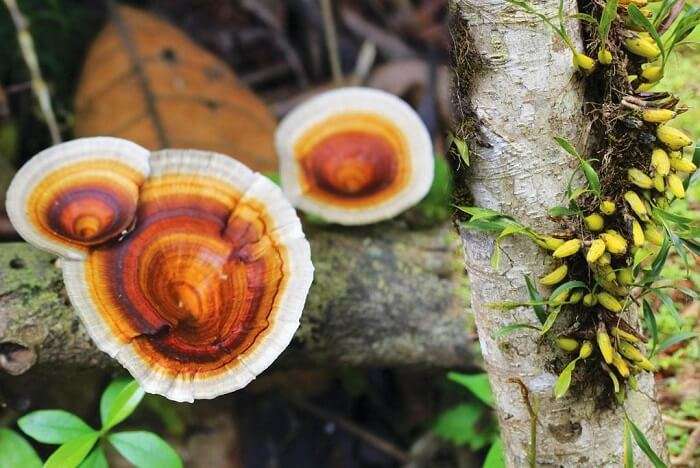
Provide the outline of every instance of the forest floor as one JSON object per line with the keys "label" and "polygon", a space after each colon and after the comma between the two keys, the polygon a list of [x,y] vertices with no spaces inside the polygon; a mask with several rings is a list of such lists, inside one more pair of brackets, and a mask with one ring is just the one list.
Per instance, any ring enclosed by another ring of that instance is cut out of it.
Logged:
{"label": "forest floor", "polygon": [[[495,422],[483,395],[484,380],[460,381],[459,375],[448,378],[445,371],[341,368],[277,371],[217,405],[207,401],[184,407],[150,395],[129,424],[156,430],[178,446],[191,466],[308,466],[389,468],[399,466],[410,457],[428,457],[432,467],[476,466],[483,460],[496,433]],[[309,8],[309,1],[241,1],[242,7],[232,7],[233,1],[129,1],[165,17],[238,72],[241,81],[263,99],[278,117],[311,93],[332,86],[319,12]],[[447,0],[398,1],[394,2],[369,1],[358,9],[356,1],[338,1],[340,62],[344,71],[360,82],[390,90],[413,104],[427,123],[441,152],[449,127],[449,98],[447,89],[448,37],[446,26]],[[31,22],[40,63],[50,87],[60,125],[66,137],[72,133],[76,118],[73,100],[85,53],[106,17],[98,2],[27,0],[20,3]],[[11,157],[0,160],[0,188],[15,167],[51,142],[33,100],[26,72],[16,47],[14,28],[0,5],[0,99],[0,128],[0,153]],[[700,340],[691,340],[669,348],[656,357],[658,397],[665,417],[670,453],[679,458],[688,444],[700,443]],[[12,410],[0,410],[0,426],[13,424],[16,417],[29,409],[56,407],[73,409],[90,421],[96,419],[97,398],[109,377],[99,373],[85,376],[79,385],[69,381],[56,383],[41,402],[0,394],[0,398],[14,401]],[[677,94],[691,109],[676,121],[700,142],[700,47],[687,46],[673,56],[661,87]],[[675,255],[663,271],[664,276],[692,289],[700,290],[700,260],[687,269]],[[682,330],[700,332],[700,304],[680,294],[673,297],[683,319]],[[694,181],[686,201],[676,202],[675,209],[700,217],[700,180]],[[666,305],[656,303],[661,339],[680,331]],[[376,60],[364,39],[369,37],[376,43]],[[13,238],[0,219],[0,238]],[[427,217],[446,218],[433,205]],[[688,40],[700,42],[700,30]],[[46,447],[38,447],[43,456],[51,451]],[[364,53],[365,62],[356,59]]]}

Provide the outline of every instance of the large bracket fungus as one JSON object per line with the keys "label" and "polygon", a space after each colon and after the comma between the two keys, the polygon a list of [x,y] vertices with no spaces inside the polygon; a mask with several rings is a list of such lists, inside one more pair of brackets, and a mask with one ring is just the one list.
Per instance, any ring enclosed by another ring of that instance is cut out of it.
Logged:
{"label": "large bracket fungus", "polygon": [[327,92],[311,99],[295,109],[283,119],[275,133],[283,190],[294,205],[329,221],[347,225],[368,224],[393,217],[420,201],[428,191],[433,180],[434,160],[430,135],[420,118],[408,104],[393,95],[375,89],[351,87]]}
{"label": "large bracket fungus", "polygon": [[[8,192],[8,210],[18,231],[30,243],[63,256],[62,267],[68,296],[97,346],[117,360],[139,381],[145,390],[179,401],[210,398],[242,388],[272,363],[287,346],[296,330],[313,275],[309,246],[296,213],[275,184],[226,155],[192,150],[165,150],[151,153],[127,141],[115,139],[87,138],[60,145],[36,156],[23,167]],[[140,177],[124,178],[122,166],[141,169]],[[123,155],[122,163],[109,158]]]}

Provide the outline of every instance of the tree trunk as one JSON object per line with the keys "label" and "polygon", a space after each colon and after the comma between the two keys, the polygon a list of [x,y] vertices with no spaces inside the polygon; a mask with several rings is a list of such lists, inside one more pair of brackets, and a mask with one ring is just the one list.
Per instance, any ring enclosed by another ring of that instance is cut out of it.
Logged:
{"label": "tree trunk", "polygon": [[[563,191],[576,163],[555,145],[553,137],[558,135],[579,143],[587,125],[582,113],[583,87],[572,65],[570,49],[541,21],[502,0],[454,0],[454,15],[451,32],[454,39],[457,111],[462,121],[457,123],[457,129],[468,129],[479,136],[470,142],[472,163],[462,189],[468,189],[473,197],[472,205],[493,209],[510,215],[541,232],[551,232],[556,228],[547,218],[547,208],[564,203]],[[545,343],[538,345],[536,331],[520,332],[495,340],[493,335],[505,325],[526,322],[538,324],[532,308],[521,308],[507,312],[490,309],[488,303],[507,300],[528,300],[523,275],[540,276],[550,268],[549,257],[528,239],[513,237],[502,243],[502,258],[497,271],[489,265],[495,242],[491,235],[460,229],[472,290],[472,300],[482,351],[495,396],[508,465],[516,467],[528,466],[531,419],[519,381],[526,387],[530,402],[537,413],[536,466],[620,466],[622,461],[624,417],[625,410],[644,433],[658,454],[666,453],[660,412],[654,400],[653,375],[640,373],[639,391],[630,391],[623,408],[613,402],[602,409],[599,404],[600,388],[575,381],[566,397],[555,401],[552,390],[558,374],[552,363],[558,352]],[[536,9],[551,16],[556,14],[559,0],[542,0],[532,4]],[[576,43],[580,43],[577,24],[570,22],[568,29]],[[635,451],[636,466],[647,466],[648,461],[639,451]],[[565,13],[575,14],[576,2],[564,0]]]}

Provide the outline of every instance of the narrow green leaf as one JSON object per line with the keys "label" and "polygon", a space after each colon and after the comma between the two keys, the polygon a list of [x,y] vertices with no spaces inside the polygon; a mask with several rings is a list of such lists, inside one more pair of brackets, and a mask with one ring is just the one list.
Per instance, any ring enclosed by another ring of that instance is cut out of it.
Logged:
{"label": "narrow green leaf", "polygon": [[689,331],[683,331],[672,335],[663,341],[659,345],[658,352],[661,352],[677,344],[687,340],[693,339],[698,337],[697,333]]}
{"label": "narrow green leaf", "polygon": [[575,358],[566,366],[559,376],[554,386],[554,394],[556,399],[563,397],[567,392],[570,386],[573,372],[575,368],[577,362],[579,358]]}
{"label": "narrow green leaf", "polygon": [[658,329],[656,319],[650,305],[645,298],[643,301],[643,311],[645,323],[647,328],[651,334],[652,341],[651,346],[651,356],[655,353],[658,342]]}
{"label": "narrow green leaf", "polygon": [[587,284],[581,281],[577,280],[568,281],[563,283],[553,290],[549,297],[550,299],[554,299],[563,294],[574,289],[588,289]]}
{"label": "narrow green leaf", "polygon": [[79,436],[96,432],[92,428],[85,423],[81,418],[66,411],[60,410],[39,410],[28,414],[19,419],[17,423],[21,430],[29,436],[40,442],[48,444],[62,444]]}
{"label": "narrow green leaf", "polygon": [[628,419],[625,417],[624,432],[624,455],[623,468],[635,468],[634,461],[634,456],[631,437],[631,432]]}
{"label": "narrow green leaf", "polygon": [[664,45],[658,32],[654,26],[643,14],[636,5],[630,4],[627,8],[628,14],[633,23],[642,28],[654,39],[662,55],[662,62],[665,62],[666,53]]}
{"label": "narrow green leaf", "polygon": [[636,443],[649,459],[651,461],[655,468],[667,468],[667,466],[655,452],[650,445],[644,434],[641,432],[629,417],[626,417],[627,421],[629,422],[629,426],[633,437]]}
{"label": "narrow green leaf", "polygon": [[80,465],[95,444],[99,436],[99,432],[80,436],[62,445],[49,457],[44,465],[44,468],[74,468]]}
{"label": "narrow green leaf", "polygon": [[35,468],[39,468],[43,465],[41,460],[31,445],[21,436],[12,430],[5,428],[0,428],[0,466],[5,467]]}
{"label": "narrow green leaf", "polygon": [[144,391],[140,387],[136,381],[131,381],[116,395],[107,414],[106,420],[103,426],[103,430],[108,430],[121,422],[131,414],[137,407],[144,395]]}
{"label": "narrow green leaf", "polygon": [[679,327],[684,323],[675,304],[670,296],[658,289],[654,293],[661,301],[666,307],[676,322]]}
{"label": "narrow green leaf", "polygon": [[600,39],[602,46],[605,46],[612,21],[617,17],[617,12],[618,0],[608,0],[601,14],[600,22],[598,26],[598,35]]}
{"label": "narrow green leaf", "polygon": [[571,155],[575,157],[580,160],[582,160],[582,158],[577,151],[573,145],[566,139],[562,137],[553,137],[559,146]]}
{"label": "narrow green leaf", "polygon": [[494,398],[490,384],[486,373],[476,374],[465,374],[454,372],[449,372],[447,376],[449,380],[456,382],[468,389],[484,403],[490,407],[494,407]]}
{"label": "narrow green leaf", "polygon": [[125,432],[114,433],[108,436],[108,440],[124,458],[140,468],[180,468],[183,466],[180,458],[176,451],[166,442],[154,433],[143,431],[129,431]]}
{"label": "narrow green leaf", "polygon": [[543,299],[529,276],[525,275],[525,280],[528,291],[529,296],[531,300],[534,304],[532,307],[540,323],[544,324],[546,320],[547,316],[545,308],[541,303],[543,302]]}
{"label": "narrow green leaf", "polygon": [[502,251],[500,246],[500,242],[497,240],[494,244],[492,255],[490,260],[490,264],[492,268],[492,269],[497,270],[499,269]]}
{"label": "narrow green leaf", "polygon": [[664,236],[664,239],[658,253],[655,258],[653,262],[650,270],[645,274],[644,279],[644,283],[649,283],[655,281],[659,275],[663,267],[666,262],[669,251],[671,244],[668,238],[668,236]]}
{"label": "narrow green leaf", "polygon": [[639,267],[643,261],[653,254],[652,252],[641,247],[636,250],[635,254],[634,252],[633,264],[632,268],[635,273],[635,277],[639,271]]}
{"label": "narrow green leaf", "polygon": [[556,307],[548,314],[547,318],[540,331],[540,335],[543,335],[550,330],[553,325],[558,317],[562,307]]}
{"label": "narrow green leaf", "polygon": [[105,455],[104,451],[101,446],[97,445],[89,454],[83,461],[79,466],[79,468],[109,468],[108,462]]}
{"label": "narrow green leaf", "polygon": [[601,193],[601,187],[599,177],[597,173],[587,161],[583,160],[579,163],[587,180],[589,186],[592,191],[599,197]]}
{"label": "narrow green leaf", "polygon": [[493,442],[485,458],[482,468],[506,468],[504,449],[502,441],[500,437],[497,437]]}
{"label": "narrow green leaf", "polygon": [[555,218],[570,216],[577,214],[575,211],[563,206],[556,206],[548,209],[548,215]]}
{"label": "narrow green leaf", "polygon": [[598,25],[598,21],[596,18],[589,14],[581,13],[575,13],[577,14],[570,15],[570,17],[576,19],[587,22],[593,25]]}
{"label": "narrow green leaf", "polygon": [[496,340],[520,330],[527,329],[534,330],[539,332],[540,328],[536,326],[526,323],[517,323],[515,324],[506,325],[502,327],[493,335],[493,339]]}
{"label": "narrow green leaf", "polygon": [[282,187],[281,186],[281,177],[278,171],[269,171],[264,173],[265,176],[278,186]]}
{"label": "narrow green leaf", "polygon": [[463,140],[455,138],[454,141],[455,146],[462,161],[468,166],[470,166],[470,154],[468,144]]}

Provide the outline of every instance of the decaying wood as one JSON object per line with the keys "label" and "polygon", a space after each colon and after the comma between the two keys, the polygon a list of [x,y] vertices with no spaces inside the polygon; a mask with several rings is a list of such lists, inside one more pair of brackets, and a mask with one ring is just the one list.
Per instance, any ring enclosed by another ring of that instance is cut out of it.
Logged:
{"label": "decaying wood", "polygon": [[[466,279],[460,264],[457,239],[447,225],[420,231],[405,231],[391,224],[385,224],[369,229],[338,229],[307,226],[306,230],[312,246],[312,258],[316,269],[314,281],[296,338],[281,359],[283,365],[292,366],[308,364],[374,366],[409,365],[444,367],[459,367],[470,363],[466,325]],[[54,257],[23,243],[0,244],[0,368],[18,375],[32,367],[55,368],[112,367],[118,365],[94,347],[66,297],[61,274]]]}
{"label": "decaying wood", "polygon": [[[474,129],[479,141],[472,141],[470,174],[461,190],[469,189],[476,206],[493,209],[511,215],[540,232],[551,232],[555,227],[547,216],[547,208],[563,204],[565,187],[577,163],[557,147],[552,137],[561,136],[579,144],[586,125],[581,109],[583,101],[582,84],[571,62],[571,52],[559,38],[538,19],[520,10],[505,0],[458,0],[453,2],[458,11],[452,29],[455,39],[457,96],[455,100],[466,118],[457,127]],[[621,465],[625,411],[643,431],[656,451],[663,455],[665,445],[660,413],[654,398],[653,376],[649,373],[640,374],[638,391],[630,391],[623,407],[601,396],[605,389],[575,374],[573,387],[564,398],[555,401],[552,390],[558,376],[553,362],[558,352],[539,340],[537,331],[521,331],[497,340],[496,333],[504,326],[517,323],[538,324],[531,307],[505,312],[494,311],[487,304],[507,300],[528,301],[524,275],[541,276],[551,268],[551,258],[528,239],[514,238],[501,243],[503,259],[495,270],[491,265],[494,236],[462,229],[461,234],[473,292],[472,301],[482,352],[494,393],[508,465],[514,467],[527,466],[532,439],[536,439],[535,466],[573,466],[600,467]],[[510,383],[515,378],[527,388],[531,405],[537,408],[537,438],[531,438],[532,415],[517,386]],[[556,17],[559,0],[539,0],[532,5],[550,17]],[[576,1],[566,0],[563,4],[566,16],[576,13]],[[580,41],[575,20],[567,26],[575,42]],[[648,466],[648,461],[640,451],[635,454],[637,466]]]}

